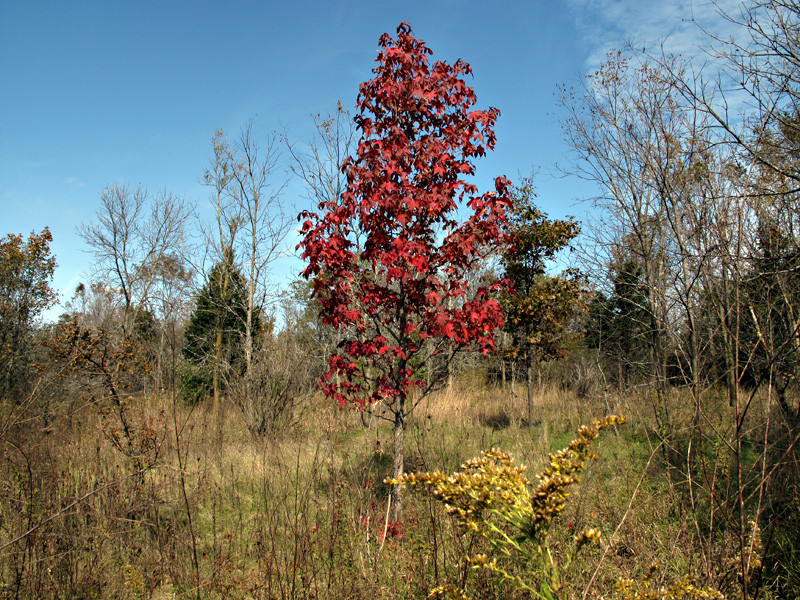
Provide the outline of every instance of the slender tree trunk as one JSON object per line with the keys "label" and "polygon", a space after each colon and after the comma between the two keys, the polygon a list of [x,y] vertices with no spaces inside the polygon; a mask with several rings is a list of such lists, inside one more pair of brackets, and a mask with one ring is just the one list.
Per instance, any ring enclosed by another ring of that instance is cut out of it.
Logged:
{"label": "slender tree trunk", "polygon": [[511,364],[511,395],[513,396],[516,392],[516,359]]}
{"label": "slender tree trunk", "polygon": [[254,203],[254,207],[251,218],[251,227],[250,252],[249,260],[250,264],[248,286],[248,292],[245,329],[245,377],[249,378],[251,371],[253,351],[253,320],[256,308],[255,305],[256,280],[257,274],[256,267],[256,263],[258,255],[257,223],[260,210],[259,205],[259,199],[257,194],[255,194]]}
{"label": "slender tree trunk", "polygon": [[[405,397],[398,399],[399,406],[395,408],[394,432],[393,479],[399,479],[404,473],[404,438],[405,412]],[[403,498],[402,487],[398,485],[393,487],[392,494],[392,505],[391,512],[393,521],[401,521],[403,516]]]}
{"label": "slender tree trunk", "polygon": [[453,365],[454,357],[454,353],[451,347],[448,350],[447,375],[447,386],[448,390],[452,390],[453,386],[454,374],[454,363]]}
{"label": "slender tree trunk", "polygon": [[222,339],[222,330],[220,325],[217,329],[214,348],[214,362],[212,374],[213,401],[214,407],[214,411],[216,411],[218,406],[220,395],[220,391],[219,374],[221,361]]}
{"label": "slender tree trunk", "polygon": [[[222,367],[224,316],[218,315],[218,323],[215,340],[214,353],[214,362],[212,374],[213,400],[213,413],[215,421],[220,422],[221,390],[220,374]],[[224,302],[227,296],[230,275],[229,270],[232,266],[225,264],[222,289],[222,297],[220,300]]]}
{"label": "slender tree trunk", "polygon": [[253,317],[253,310],[251,304],[252,300],[250,300],[246,313],[244,354],[245,354],[245,377],[249,376],[251,371],[253,350],[253,333],[252,329]]}
{"label": "slender tree trunk", "polygon": [[534,423],[534,405],[533,382],[533,353],[531,349],[529,349],[527,355],[527,393],[528,415],[528,427],[533,429]]}
{"label": "slender tree trunk", "polygon": [[[454,369],[454,351],[452,345],[448,345],[447,356],[447,388],[449,391],[453,389]],[[448,298],[445,304],[448,309],[452,309],[454,302],[452,298]],[[450,232],[453,229],[448,228]]]}
{"label": "slender tree trunk", "polygon": [[734,355],[732,329],[730,310],[728,302],[730,291],[727,284],[727,273],[724,273],[722,283],[723,288],[718,300],[718,313],[721,326],[721,331],[723,338],[723,354],[725,366],[725,377],[729,400],[729,406],[733,408],[736,402],[737,384],[737,376],[734,361]]}

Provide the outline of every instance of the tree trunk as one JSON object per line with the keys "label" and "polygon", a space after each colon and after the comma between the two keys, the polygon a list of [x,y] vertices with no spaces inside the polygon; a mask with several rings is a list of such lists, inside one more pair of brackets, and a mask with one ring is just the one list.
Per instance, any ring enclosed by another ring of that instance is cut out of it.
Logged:
{"label": "tree trunk", "polygon": [[534,403],[533,396],[534,398],[533,389],[533,362],[530,349],[527,358],[527,392],[528,414],[528,427],[533,429],[534,423]]}
{"label": "tree trunk", "polygon": [[221,365],[222,343],[222,329],[220,324],[216,334],[214,350],[214,363],[212,373],[213,401],[214,409],[215,413],[219,404],[220,394],[220,390],[219,373]]}
{"label": "tree trunk", "polygon": [[[398,479],[404,474],[404,444],[405,398],[399,399],[399,406],[395,409],[394,430],[393,478]],[[391,509],[392,519],[393,522],[401,521],[403,516],[403,495],[401,486],[397,485],[392,488],[392,505]]]}
{"label": "tree trunk", "polygon": [[[220,397],[220,371],[222,367],[223,332],[225,321],[223,316],[218,315],[217,318],[218,325],[216,334],[214,351],[215,359],[212,376],[213,388],[214,410],[215,416],[219,407]],[[222,301],[227,300],[228,296],[228,290],[230,279],[230,271],[232,268],[232,254],[230,259],[226,259],[222,285]]]}
{"label": "tree trunk", "polygon": [[[252,305],[248,305],[246,313],[244,354],[245,354],[245,378],[248,378],[251,374],[253,350],[253,333],[252,329],[253,309]],[[252,304],[252,299],[248,299],[248,303]]]}
{"label": "tree trunk", "polygon": [[451,391],[453,387],[454,371],[454,363],[453,365],[454,357],[454,352],[452,348],[449,348],[448,351],[447,374],[447,389]]}
{"label": "tree trunk", "polygon": [[512,397],[516,394],[516,359],[511,364],[511,393]]}

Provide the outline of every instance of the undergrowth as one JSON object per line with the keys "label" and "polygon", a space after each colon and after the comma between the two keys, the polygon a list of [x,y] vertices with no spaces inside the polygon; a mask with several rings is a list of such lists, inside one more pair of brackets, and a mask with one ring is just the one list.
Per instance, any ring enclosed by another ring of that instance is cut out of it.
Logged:
{"label": "undergrowth", "polygon": [[[550,459],[582,423],[603,412],[603,403],[558,390],[542,390],[537,398],[539,423],[527,428],[525,401],[503,389],[473,384],[438,394],[421,404],[408,426],[407,472],[448,473],[467,465],[464,477],[491,472],[506,478],[509,510],[486,521],[470,521],[469,504],[450,503],[467,512],[450,514],[438,496],[410,494],[402,522],[389,521],[387,477],[391,470],[391,429],[380,418],[334,408],[317,396],[297,403],[294,427],[253,438],[232,405],[186,405],[168,395],[127,398],[130,428],[148,433],[147,455],[129,457],[109,436],[102,411],[89,401],[65,402],[42,422],[35,401],[0,406],[0,596],[10,598],[151,598],[366,599],[425,598],[434,590],[469,590],[472,598],[618,598],[626,600],[677,597],[678,590],[716,588],[734,599],[744,559],[751,565],[758,552],[739,547],[714,498],[696,496],[695,514],[680,471],[669,462],[647,420],[645,398],[629,397],[615,409],[630,415],[629,423],[619,429],[612,420],[599,421],[608,434],[596,450],[579,447]],[[764,553],[764,565],[784,578],[767,581],[753,569],[747,572],[753,585],[761,576],[760,597],[790,598],[797,571],[790,560],[796,532],[769,532],[790,554]],[[551,464],[543,477],[529,483],[516,465]],[[720,485],[731,462],[707,451]],[[589,470],[575,469],[594,451],[601,457]],[[718,506],[712,523],[704,506]],[[504,448],[474,460],[486,448]],[[569,487],[569,503],[558,495]]]}

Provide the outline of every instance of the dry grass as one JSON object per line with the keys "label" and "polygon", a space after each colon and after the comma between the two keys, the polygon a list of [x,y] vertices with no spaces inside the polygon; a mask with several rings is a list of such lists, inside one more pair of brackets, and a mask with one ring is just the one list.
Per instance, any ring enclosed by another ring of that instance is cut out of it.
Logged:
{"label": "dry grass", "polygon": [[[464,581],[480,598],[509,597],[511,590],[468,569],[463,560],[470,537],[460,536],[438,506],[411,495],[404,524],[387,528],[385,478],[391,468],[391,429],[377,411],[371,420],[351,410],[339,410],[319,396],[298,402],[296,425],[265,439],[253,439],[234,407],[205,405],[192,409],[163,395],[131,399],[130,416],[137,430],[155,432],[144,474],[109,440],[107,417],[91,403],[62,406],[50,427],[43,431],[33,403],[25,411],[3,406],[0,466],[0,595],[11,598],[418,598],[445,581]],[[646,394],[626,398],[617,406],[635,421],[617,437],[610,435],[600,445],[601,460],[591,468],[553,531],[565,544],[579,528],[598,527],[608,535],[626,518],[607,554],[595,591],[607,592],[616,576],[643,573],[654,560],[662,563],[664,579],[690,571],[703,572],[703,551],[681,487],[658,456],[643,480],[643,468],[656,447]],[[542,389],[536,395],[537,423],[527,428],[524,389],[501,389],[468,381],[423,400],[408,424],[407,469],[455,471],[462,462],[495,445],[512,452],[532,475],[547,461],[547,454],[566,445],[579,424],[603,413],[602,398],[581,399],[562,389]],[[578,597],[601,553],[598,549],[583,557],[587,575],[580,571],[565,589],[563,598]],[[678,395],[671,399],[676,418],[684,418],[686,399]],[[754,435],[766,409],[760,399],[751,424]]]}

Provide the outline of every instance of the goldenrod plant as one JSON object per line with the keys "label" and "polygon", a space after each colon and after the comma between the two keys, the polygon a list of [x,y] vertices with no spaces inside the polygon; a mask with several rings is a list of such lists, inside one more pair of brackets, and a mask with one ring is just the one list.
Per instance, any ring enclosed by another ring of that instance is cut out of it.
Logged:
{"label": "goldenrod plant", "polygon": [[724,594],[711,588],[703,588],[695,587],[693,576],[686,576],[665,587],[660,587],[654,584],[654,577],[661,567],[657,564],[652,564],[648,574],[640,583],[630,579],[618,579],[615,585],[613,600],[725,600]]}
{"label": "goldenrod plant", "polygon": [[[534,486],[524,475],[526,468],[516,464],[509,454],[497,448],[483,452],[481,457],[467,461],[456,474],[448,475],[438,471],[406,474],[397,479],[389,480],[392,484],[418,487],[434,498],[444,503],[446,511],[463,531],[476,533],[487,541],[493,554],[470,554],[465,558],[475,569],[488,569],[539,600],[556,600],[563,585],[563,576],[580,550],[588,544],[599,543],[601,535],[598,529],[587,529],[574,536],[571,550],[557,560],[553,553],[548,535],[553,518],[563,510],[570,495],[569,487],[579,482],[587,461],[597,459],[591,445],[602,430],[625,422],[625,418],[611,415],[583,426],[578,430],[578,436],[565,449],[551,455],[548,467],[536,477],[537,482]],[[430,595],[434,598],[469,598],[464,590],[452,584],[435,588]],[[527,568],[519,572],[513,567],[521,565]]]}

